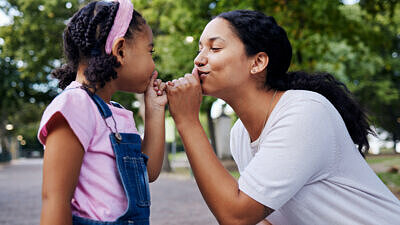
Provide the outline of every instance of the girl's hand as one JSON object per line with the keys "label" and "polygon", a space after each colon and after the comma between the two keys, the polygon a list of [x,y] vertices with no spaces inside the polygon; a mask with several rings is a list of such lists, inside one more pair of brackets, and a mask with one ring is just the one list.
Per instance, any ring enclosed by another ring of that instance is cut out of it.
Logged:
{"label": "girl's hand", "polygon": [[146,114],[155,110],[164,110],[166,105],[168,101],[166,91],[166,84],[159,79],[156,79],[158,75],[158,71],[154,71],[150,82],[145,92],[145,100]]}
{"label": "girl's hand", "polygon": [[169,109],[172,116],[177,126],[178,126],[182,123],[186,123],[187,122],[191,123],[199,120],[200,107],[202,100],[202,90],[198,73],[197,69],[193,69],[192,74],[187,74],[177,80],[167,82],[167,93],[169,105]]}

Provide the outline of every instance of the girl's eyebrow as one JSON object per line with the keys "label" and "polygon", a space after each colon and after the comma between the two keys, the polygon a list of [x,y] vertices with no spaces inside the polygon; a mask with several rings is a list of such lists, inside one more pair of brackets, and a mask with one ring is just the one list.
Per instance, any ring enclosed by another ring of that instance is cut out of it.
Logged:
{"label": "girl's eyebrow", "polygon": [[154,47],[154,43],[153,42],[148,45],[150,47]]}
{"label": "girl's eyebrow", "polygon": [[[208,41],[211,42],[218,40],[220,40],[224,42],[226,41],[222,38],[218,36],[214,37],[208,38]],[[199,45],[201,45],[202,44],[200,40],[199,41]]]}

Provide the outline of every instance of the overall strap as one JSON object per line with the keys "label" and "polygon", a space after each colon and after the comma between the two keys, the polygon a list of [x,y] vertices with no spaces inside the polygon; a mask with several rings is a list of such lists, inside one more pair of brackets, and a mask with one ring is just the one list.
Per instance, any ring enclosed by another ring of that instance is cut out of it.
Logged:
{"label": "overall strap", "polygon": [[86,88],[85,87],[81,87],[82,89],[86,91],[91,98],[92,98],[99,110],[103,118],[105,119],[112,116],[112,113],[110,109],[106,103],[97,95],[91,92]]}

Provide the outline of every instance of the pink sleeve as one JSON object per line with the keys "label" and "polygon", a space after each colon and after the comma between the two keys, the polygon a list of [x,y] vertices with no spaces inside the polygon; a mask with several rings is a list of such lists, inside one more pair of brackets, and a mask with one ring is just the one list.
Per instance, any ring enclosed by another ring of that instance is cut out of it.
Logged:
{"label": "pink sleeve", "polygon": [[58,112],[63,116],[78,139],[82,145],[85,151],[87,151],[87,149],[95,132],[96,126],[96,115],[94,109],[96,109],[95,104],[90,97],[84,90],[78,88],[76,89],[66,90],[55,98],[46,109],[42,117],[38,133],[38,138],[41,143],[45,145],[48,132],[47,125],[50,120],[54,119],[54,115]]}

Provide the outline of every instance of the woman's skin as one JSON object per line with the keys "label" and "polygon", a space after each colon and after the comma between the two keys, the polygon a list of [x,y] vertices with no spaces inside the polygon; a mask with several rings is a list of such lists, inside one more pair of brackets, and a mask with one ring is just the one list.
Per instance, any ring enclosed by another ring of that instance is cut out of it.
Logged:
{"label": "woman's skin", "polygon": [[239,190],[238,183],[222,165],[217,158],[199,121],[199,112],[203,94],[223,99],[232,107],[243,123],[250,135],[251,141],[256,140],[260,135],[268,115],[279,100],[283,93],[278,91],[269,110],[269,106],[273,97],[274,91],[266,89],[263,84],[265,79],[268,62],[268,56],[262,52],[250,57],[246,55],[245,48],[242,42],[231,29],[229,22],[221,18],[216,18],[206,26],[200,38],[198,55],[194,61],[195,65],[193,72],[180,79],[168,82],[167,89],[169,108],[181,137],[198,186],[208,206],[220,224],[256,224],[261,221],[265,224],[269,224],[264,218],[274,211],[270,208],[261,204]]}

